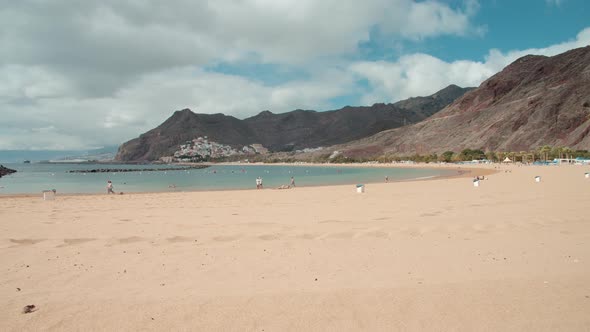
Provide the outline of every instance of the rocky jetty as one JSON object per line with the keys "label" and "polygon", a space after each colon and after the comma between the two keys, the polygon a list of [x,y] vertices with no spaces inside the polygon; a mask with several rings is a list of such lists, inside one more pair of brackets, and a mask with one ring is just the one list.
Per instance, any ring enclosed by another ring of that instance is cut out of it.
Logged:
{"label": "rocky jetty", "polygon": [[2,165],[0,165],[0,179],[3,176],[13,174],[11,173],[15,173],[18,171],[11,169],[7,168]]}
{"label": "rocky jetty", "polygon": [[88,169],[84,170],[71,170],[67,173],[107,173],[130,172],[140,172],[163,171],[173,171],[182,170],[197,169],[201,169],[209,167],[208,165],[193,165],[195,166],[179,167],[175,167],[153,168],[135,168],[131,169],[115,168]]}

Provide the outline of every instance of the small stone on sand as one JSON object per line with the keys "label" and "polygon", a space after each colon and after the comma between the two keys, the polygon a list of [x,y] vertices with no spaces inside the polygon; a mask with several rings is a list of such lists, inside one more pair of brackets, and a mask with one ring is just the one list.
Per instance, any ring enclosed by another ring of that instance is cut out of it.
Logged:
{"label": "small stone on sand", "polygon": [[37,310],[36,306],[34,305],[26,305],[23,309],[23,314],[31,313]]}

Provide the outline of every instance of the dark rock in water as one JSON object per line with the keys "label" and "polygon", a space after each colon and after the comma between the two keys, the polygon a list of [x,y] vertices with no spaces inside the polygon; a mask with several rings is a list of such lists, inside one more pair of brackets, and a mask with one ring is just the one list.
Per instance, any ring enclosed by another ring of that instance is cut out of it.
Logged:
{"label": "dark rock in water", "polygon": [[0,165],[0,177],[7,175],[9,175],[13,173],[15,173],[18,171],[11,169],[7,168],[2,165]]}
{"label": "dark rock in water", "polygon": [[70,173],[109,173],[114,172],[112,173],[119,172],[139,172],[162,171],[176,171],[180,170],[199,169],[208,168],[208,165],[193,165],[195,166],[181,167],[175,167],[155,168],[133,169],[123,169],[107,168],[99,169],[77,170],[73,170],[67,171]]}

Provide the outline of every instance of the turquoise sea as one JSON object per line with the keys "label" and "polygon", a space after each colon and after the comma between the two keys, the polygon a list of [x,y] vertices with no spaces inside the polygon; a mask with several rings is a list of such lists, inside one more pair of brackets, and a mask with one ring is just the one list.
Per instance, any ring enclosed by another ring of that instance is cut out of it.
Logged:
{"label": "turquoise sea", "polygon": [[216,165],[203,169],[139,172],[87,173],[68,173],[69,170],[87,170],[101,168],[151,168],[174,167],[166,165],[125,165],[61,164],[31,164],[3,164],[9,168],[16,169],[17,173],[0,178],[0,194],[23,194],[40,193],[44,190],[56,189],[57,193],[105,193],[107,180],[112,180],[115,192],[154,192],[247,189],[254,189],[256,177],[262,177],[264,188],[275,188],[289,183],[292,176],[297,186],[310,186],[344,184],[358,184],[384,182],[386,175],[392,182],[412,179],[454,174],[454,171],[441,169],[356,167],[334,167],[307,165],[291,165],[287,166],[239,164],[235,165]]}

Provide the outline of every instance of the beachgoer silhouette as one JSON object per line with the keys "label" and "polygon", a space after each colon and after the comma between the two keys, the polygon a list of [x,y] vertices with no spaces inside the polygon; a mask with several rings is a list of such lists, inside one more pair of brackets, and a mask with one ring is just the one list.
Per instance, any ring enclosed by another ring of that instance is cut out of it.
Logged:
{"label": "beachgoer silhouette", "polygon": [[108,179],[107,184],[107,194],[115,194],[114,190],[113,189],[113,185],[110,179],[109,181]]}
{"label": "beachgoer silhouette", "polygon": [[291,187],[295,187],[296,186],[295,183],[294,177],[291,177],[290,181],[290,185]]}

